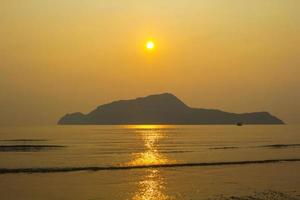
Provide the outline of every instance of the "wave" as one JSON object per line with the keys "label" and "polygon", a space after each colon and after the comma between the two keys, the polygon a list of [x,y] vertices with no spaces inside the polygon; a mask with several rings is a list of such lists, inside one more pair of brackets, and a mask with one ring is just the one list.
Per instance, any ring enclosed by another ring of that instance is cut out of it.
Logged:
{"label": "wave", "polygon": [[273,145],[268,145],[260,146],[260,147],[275,148],[281,148],[296,147],[300,147],[300,144],[271,144]]}
{"label": "wave", "polygon": [[8,139],[6,140],[0,140],[0,141],[11,142],[37,142],[48,141],[44,139]]}
{"label": "wave", "polygon": [[166,164],[144,165],[140,165],[118,166],[112,166],[104,167],[106,166],[100,167],[102,166],[86,167],[59,167],[37,168],[0,168],[0,174],[5,174],[28,173],[30,174],[35,173],[60,173],[67,172],[90,171],[100,171],[123,170],[141,169],[154,168],[165,168],[186,167],[217,166],[236,165],[259,164],[275,163],[286,162],[299,162],[300,158],[295,158],[297,159],[284,159],[262,160],[257,160],[239,161],[217,162],[213,162],[191,163],[178,163]]}
{"label": "wave", "polygon": [[228,146],[229,147],[225,146],[227,147],[217,147],[209,148],[210,149],[214,149],[216,150],[225,149],[223,150],[228,149],[234,149],[239,148],[241,147]]}
{"label": "wave", "polygon": [[160,151],[160,153],[169,154],[186,153],[191,153],[196,151],[184,150],[167,150],[165,151]]}
{"label": "wave", "polygon": [[66,146],[56,145],[0,145],[0,152],[26,152],[43,151],[52,149],[56,149],[65,147]]}
{"label": "wave", "polygon": [[230,149],[247,148],[279,148],[277,149],[281,148],[285,148],[300,147],[300,144],[270,144],[270,145],[254,146],[243,146],[245,147],[230,146],[214,147],[208,149],[215,150],[223,150]]}

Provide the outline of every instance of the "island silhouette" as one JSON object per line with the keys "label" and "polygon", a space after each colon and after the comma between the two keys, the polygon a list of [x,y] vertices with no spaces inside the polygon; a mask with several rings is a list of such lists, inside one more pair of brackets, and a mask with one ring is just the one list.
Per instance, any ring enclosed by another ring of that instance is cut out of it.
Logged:
{"label": "island silhouette", "polygon": [[159,124],[182,125],[228,124],[284,124],[283,121],[267,112],[240,113],[240,114],[221,111],[222,110],[213,109],[193,108],[188,106],[174,95],[170,93],[165,93],[161,94],[157,94],[129,100],[120,100],[98,106],[96,109],[87,114],[76,112],[71,114],[67,114],[60,119],[59,118],[58,124],[63,125],[86,125],[90,124],[101,125],[117,125],[140,124]]}

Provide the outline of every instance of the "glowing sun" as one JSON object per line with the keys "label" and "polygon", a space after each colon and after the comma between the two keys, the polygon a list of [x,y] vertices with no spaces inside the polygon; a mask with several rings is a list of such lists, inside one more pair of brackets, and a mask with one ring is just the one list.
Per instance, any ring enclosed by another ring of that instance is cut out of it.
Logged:
{"label": "glowing sun", "polygon": [[147,41],[146,46],[147,49],[149,50],[153,50],[155,47],[155,43],[152,41]]}

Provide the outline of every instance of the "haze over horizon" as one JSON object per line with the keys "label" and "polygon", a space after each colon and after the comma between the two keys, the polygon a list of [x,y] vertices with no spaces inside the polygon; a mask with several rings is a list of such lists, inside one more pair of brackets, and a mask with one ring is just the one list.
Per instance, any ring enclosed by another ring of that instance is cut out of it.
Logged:
{"label": "haze over horizon", "polygon": [[[144,2],[135,0],[123,1],[112,1],[96,0],[85,1],[73,0],[49,1],[29,0],[25,1],[11,0],[0,0],[0,125],[22,125],[55,124],[63,114],[79,111],[87,112],[99,105],[116,100],[128,99],[166,92],[172,93],[192,107],[203,108],[213,108],[236,113],[263,111],[268,111],[288,123],[300,123],[300,12],[300,0],[254,0],[245,2],[237,0],[188,0],[184,1],[174,0]],[[145,43],[151,39],[156,45],[152,53],[145,50]]]}

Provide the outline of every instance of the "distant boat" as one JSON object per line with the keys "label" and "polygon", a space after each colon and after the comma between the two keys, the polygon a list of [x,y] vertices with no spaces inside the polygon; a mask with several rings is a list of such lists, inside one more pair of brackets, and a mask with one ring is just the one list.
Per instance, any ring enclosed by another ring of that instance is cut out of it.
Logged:
{"label": "distant boat", "polygon": [[241,122],[239,122],[235,125],[239,126],[243,126],[243,123]]}

